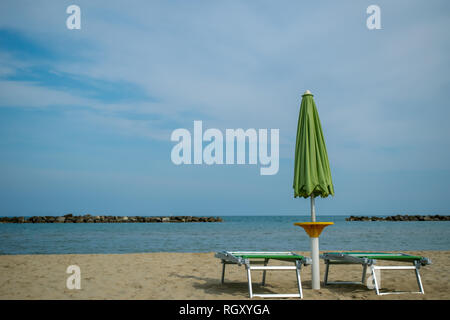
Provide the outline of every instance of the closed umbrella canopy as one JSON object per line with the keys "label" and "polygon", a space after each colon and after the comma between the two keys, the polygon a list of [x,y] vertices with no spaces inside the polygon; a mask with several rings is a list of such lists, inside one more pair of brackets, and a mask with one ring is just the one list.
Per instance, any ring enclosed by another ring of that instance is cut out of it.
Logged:
{"label": "closed umbrella canopy", "polygon": [[293,184],[294,192],[294,197],[302,197],[306,198],[311,196],[315,197],[319,196],[326,197],[330,195],[334,195],[334,191],[328,157],[325,142],[319,117],[313,96],[308,90],[302,97],[300,112],[298,123],[295,155],[294,180]]}

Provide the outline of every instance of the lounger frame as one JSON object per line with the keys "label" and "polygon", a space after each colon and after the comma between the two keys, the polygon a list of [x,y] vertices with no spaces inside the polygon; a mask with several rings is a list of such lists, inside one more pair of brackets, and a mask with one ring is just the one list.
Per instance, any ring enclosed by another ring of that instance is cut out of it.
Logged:
{"label": "lounger frame", "polygon": [[[224,251],[215,253],[215,257],[221,259],[221,263],[223,264],[221,282],[223,285],[225,278],[225,269],[227,264],[245,265],[246,269],[249,293],[250,298],[256,297],[269,298],[303,298],[301,279],[301,269],[302,265],[307,265],[311,264],[311,259],[291,252],[266,252],[244,251]],[[286,271],[288,270],[295,270],[296,274],[298,290],[299,293],[291,294],[261,294],[253,292],[251,271],[263,271],[262,282],[262,286],[265,286],[266,276],[266,271]],[[294,262],[294,266],[279,265],[277,266],[268,266],[269,260],[277,260],[290,261]]]}
{"label": "lounger frame", "polygon": [[[382,295],[408,293],[413,293],[424,294],[424,291],[419,271],[420,267],[432,263],[429,259],[423,257],[413,256],[402,253],[361,253],[360,255],[357,253],[331,253],[324,253],[321,257],[324,261],[326,266],[324,278],[324,285],[335,284],[361,284],[365,285],[367,269],[369,266],[373,278],[375,290],[377,295]],[[379,280],[377,279],[376,270],[404,270],[414,270],[419,289],[417,292],[380,292]],[[361,264],[363,268],[361,282],[339,281],[329,281],[328,278],[330,266],[333,264]],[[403,265],[399,266],[376,266],[377,259],[382,260],[397,261],[412,262],[413,266],[407,266]],[[372,257],[376,257],[378,259],[370,258]]]}

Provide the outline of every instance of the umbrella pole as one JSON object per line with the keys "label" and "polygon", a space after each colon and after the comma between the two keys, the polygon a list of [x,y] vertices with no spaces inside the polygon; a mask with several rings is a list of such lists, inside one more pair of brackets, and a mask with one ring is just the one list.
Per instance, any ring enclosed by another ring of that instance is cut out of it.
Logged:
{"label": "umbrella pole", "polygon": [[312,263],[311,267],[312,275],[312,289],[316,290],[320,289],[320,274],[319,253],[319,237],[310,237],[310,241],[312,254]]}
{"label": "umbrella pole", "polygon": [[[312,260],[311,273],[312,271],[312,289],[316,290],[320,289],[320,276],[319,253],[319,238],[318,236],[316,237],[310,237],[310,240]],[[312,222],[316,222],[315,208],[315,199],[313,194],[311,194],[311,220]]]}

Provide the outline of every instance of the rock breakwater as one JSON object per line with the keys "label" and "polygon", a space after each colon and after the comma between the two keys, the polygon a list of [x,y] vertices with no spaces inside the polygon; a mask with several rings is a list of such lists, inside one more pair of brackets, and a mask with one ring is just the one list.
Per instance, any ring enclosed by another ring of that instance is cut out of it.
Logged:
{"label": "rock breakwater", "polygon": [[198,222],[222,222],[222,218],[218,217],[208,217],[186,216],[110,216],[100,215],[94,216],[89,214],[76,216],[72,214],[67,214],[63,216],[43,216],[21,217],[0,217],[0,223],[175,223]]}
{"label": "rock breakwater", "polygon": [[394,216],[388,216],[384,217],[376,216],[368,217],[370,216],[351,216],[345,219],[347,221],[450,221],[450,215],[396,215]]}

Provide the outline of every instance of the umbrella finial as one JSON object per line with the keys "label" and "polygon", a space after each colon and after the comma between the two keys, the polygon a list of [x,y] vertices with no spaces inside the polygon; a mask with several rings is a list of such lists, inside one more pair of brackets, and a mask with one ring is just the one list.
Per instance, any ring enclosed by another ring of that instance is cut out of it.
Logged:
{"label": "umbrella finial", "polygon": [[312,93],[308,90],[306,90],[304,94],[310,94]]}

